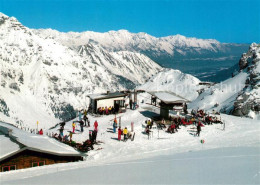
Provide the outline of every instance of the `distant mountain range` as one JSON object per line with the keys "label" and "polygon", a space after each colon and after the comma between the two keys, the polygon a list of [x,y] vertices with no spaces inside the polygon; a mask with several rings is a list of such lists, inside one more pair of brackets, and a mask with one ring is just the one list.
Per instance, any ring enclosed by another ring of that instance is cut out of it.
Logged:
{"label": "distant mountain range", "polygon": [[32,31],[35,33],[45,39],[53,39],[59,43],[74,50],[78,50],[82,45],[91,44],[97,45],[110,52],[127,51],[144,54],[163,67],[178,69],[186,73],[192,74],[202,80],[218,82],[226,79],[231,76],[234,66],[239,59],[242,53],[247,51],[249,47],[249,44],[221,43],[219,41],[212,39],[205,39],[191,38],[180,35],[170,36],[157,38],[146,33],[131,33],[127,30],[111,31],[103,33],[88,31],[79,33],[75,32],[71,32],[65,33],[50,29],[38,29]]}
{"label": "distant mountain range", "polygon": [[82,45],[93,43],[97,44],[109,51],[129,51],[141,53],[146,55],[161,65],[170,65],[176,61],[183,60],[187,60],[213,59],[220,60],[224,57],[237,57],[247,50],[250,44],[243,44],[221,43],[219,41],[212,39],[205,39],[191,38],[180,35],[170,36],[157,38],[146,33],[131,33],[127,30],[111,31],[103,33],[88,31],[79,33],[75,32],[71,32],[65,33],[50,29],[38,29],[33,32],[45,39],[53,39],[62,44],[71,48],[77,48]]}

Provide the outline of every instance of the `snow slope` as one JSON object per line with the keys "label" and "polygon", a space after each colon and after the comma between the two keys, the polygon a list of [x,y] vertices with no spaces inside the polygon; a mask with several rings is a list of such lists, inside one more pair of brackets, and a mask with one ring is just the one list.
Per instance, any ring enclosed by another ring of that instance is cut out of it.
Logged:
{"label": "snow slope", "polygon": [[15,18],[0,14],[0,57],[1,83],[0,106],[1,120],[25,126],[36,127],[36,121],[39,121],[43,127],[47,128],[56,123],[60,119],[67,120],[75,117],[75,109],[88,106],[87,94],[127,89],[145,82],[153,73],[156,73],[162,68],[150,59],[142,54],[130,52],[111,53],[99,47],[92,45],[78,51],[72,50],[66,46],[60,44],[52,39],[45,39],[37,35],[30,29],[24,26]]}
{"label": "snow slope", "polygon": [[39,176],[16,180],[7,181],[8,184],[53,184],[53,183],[62,185],[67,184],[259,184],[260,180],[259,167],[255,164],[259,159],[259,148],[242,147],[240,148],[229,148],[209,150],[202,150],[198,152],[192,152],[166,156],[159,156],[146,159],[132,161],[128,161],[116,163],[100,164],[79,169],[75,169],[67,171],[60,170],[56,172]]}
{"label": "snow slope", "polygon": [[117,74],[115,75],[123,76],[136,84],[143,84],[147,79],[147,78],[161,70],[161,67],[149,58],[142,54],[127,51],[117,52],[107,52],[101,47],[97,45],[93,44],[87,44],[78,48],[78,53],[85,58],[105,68],[112,73]]}
{"label": "snow slope", "polygon": [[141,90],[152,91],[167,91],[172,92],[186,99],[191,101],[197,98],[198,94],[198,92],[197,92],[201,87],[200,85],[199,87],[200,80],[193,76],[188,74],[185,74],[178,70],[168,69],[164,69],[149,79],[149,81],[142,85],[137,88]]}
{"label": "snow slope", "polygon": [[[255,183],[259,183],[259,167],[260,143],[259,136],[260,126],[259,121],[246,118],[242,118],[221,114],[221,118],[225,123],[225,128],[223,131],[223,125],[218,124],[208,125],[202,128],[201,137],[193,137],[194,132],[193,125],[182,127],[176,134],[170,134],[162,131],[153,130],[152,138],[148,140],[147,135],[142,134],[143,129],[142,125],[147,118],[147,115],[152,114],[149,110],[154,108],[144,104],[140,104],[142,108],[133,111],[129,110],[125,114],[120,114],[123,127],[130,129],[130,123],[134,121],[135,141],[119,142],[117,139],[117,133],[108,132],[112,127],[113,115],[109,116],[95,117],[89,116],[91,124],[97,119],[99,126],[97,140],[102,141],[101,145],[95,145],[95,150],[89,152],[85,161],[75,163],[59,164],[30,169],[19,170],[0,174],[1,181],[8,184],[27,184],[34,183],[43,184],[50,183],[64,184],[101,183],[115,183],[128,184],[139,183],[148,184],[153,183],[158,184],[175,182],[193,184],[193,183],[206,184],[216,183],[235,184],[240,182]],[[92,127],[85,128],[82,134],[78,129],[72,138],[78,142],[83,141],[88,138],[88,131],[94,129]],[[65,135],[71,128],[71,121],[65,125]],[[58,132],[58,128],[53,128],[52,132]],[[160,110],[155,108],[153,115]],[[200,140],[206,140],[202,146]],[[169,179],[170,174],[175,174]],[[159,179],[157,173],[161,174]],[[209,171],[213,173],[206,173]]]}
{"label": "snow slope", "polygon": [[215,85],[205,89],[205,91],[201,94],[192,102],[187,106],[191,109],[203,109],[209,111],[215,109],[213,110],[219,111],[225,109],[227,112],[231,110],[233,106],[233,104],[238,94],[245,86],[245,82],[248,76],[248,74],[243,72],[232,78],[231,78],[223,82],[216,84]]}

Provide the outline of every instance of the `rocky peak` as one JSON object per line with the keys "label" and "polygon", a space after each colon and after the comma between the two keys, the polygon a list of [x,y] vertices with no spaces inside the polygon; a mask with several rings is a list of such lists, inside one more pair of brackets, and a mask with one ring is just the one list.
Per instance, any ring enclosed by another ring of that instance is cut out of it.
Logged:
{"label": "rocky peak", "polygon": [[248,72],[248,78],[247,78],[245,87],[239,94],[234,104],[233,115],[242,116],[259,117],[260,109],[260,44],[253,43],[250,47],[248,52],[243,54],[239,62],[240,70],[243,70]]}

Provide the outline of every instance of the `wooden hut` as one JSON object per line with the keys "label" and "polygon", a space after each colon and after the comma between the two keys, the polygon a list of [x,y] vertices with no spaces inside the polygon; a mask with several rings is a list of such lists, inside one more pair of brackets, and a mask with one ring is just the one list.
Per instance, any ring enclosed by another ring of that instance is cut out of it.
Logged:
{"label": "wooden hut", "polygon": [[0,154],[0,172],[20,169],[59,163],[73,162],[82,160],[85,155],[77,151],[73,148],[54,139],[47,136],[37,135],[26,132],[6,123],[0,122],[0,147],[1,145]]}
{"label": "wooden hut", "polygon": [[107,108],[110,107],[110,106],[115,108],[116,112],[124,112],[125,110],[125,99],[127,96],[127,94],[126,93],[118,92],[114,92],[112,93],[108,91],[107,93],[95,94],[91,94],[87,96],[90,98],[90,109],[93,113],[97,113],[98,108],[107,107]]}

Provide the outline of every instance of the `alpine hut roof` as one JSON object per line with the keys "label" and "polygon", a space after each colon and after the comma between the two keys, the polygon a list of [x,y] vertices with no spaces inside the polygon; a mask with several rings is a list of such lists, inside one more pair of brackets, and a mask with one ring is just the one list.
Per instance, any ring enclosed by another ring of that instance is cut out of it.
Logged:
{"label": "alpine hut roof", "polygon": [[[0,144],[1,148],[0,153],[0,161],[1,161],[9,157],[25,150],[29,150],[44,153],[60,156],[83,156],[86,154],[83,154],[77,151],[73,148],[68,145],[67,145],[47,136],[42,135],[38,135],[26,132],[17,128],[10,124],[6,123],[0,121]],[[7,146],[9,147],[4,147]]]}
{"label": "alpine hut roof", "polygon": [[166,104],[182,103],[186,103],[190,101],[180,96],[175,94],[175,93],[163,91],[158,91],[156,92],[147,92],[150,94],[156,97],[162,101]]}
{"label": "alpine hut roof", "polygon": [[119,92],[115,92],[111,93],[110,92],[108,93],[92,94],[88,95],[88,97],[95,100],[108,99],[112,98],[123,97],[127,96],[127,94]]}

